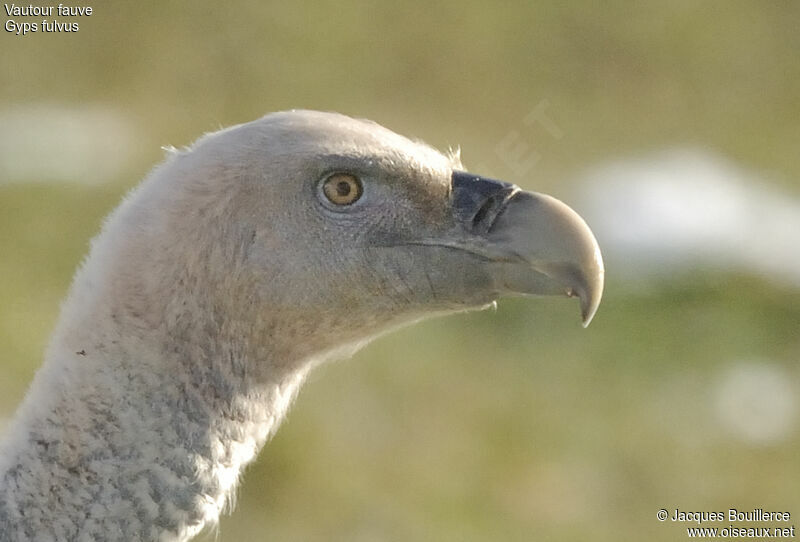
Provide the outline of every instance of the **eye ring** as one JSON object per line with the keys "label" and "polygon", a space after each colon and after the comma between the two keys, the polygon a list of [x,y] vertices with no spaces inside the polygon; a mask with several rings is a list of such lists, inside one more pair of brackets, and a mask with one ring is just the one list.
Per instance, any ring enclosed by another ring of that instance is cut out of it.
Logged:
{"label": "eye ring", "polygon": [[351,174],[338,172],[331,175],[324,179],[321,186],[321,190],[326,199],[332,204],[338,207],[343,207],[351,205],[360,199],[363,194],[363,187],[361,181],[355,176]]}

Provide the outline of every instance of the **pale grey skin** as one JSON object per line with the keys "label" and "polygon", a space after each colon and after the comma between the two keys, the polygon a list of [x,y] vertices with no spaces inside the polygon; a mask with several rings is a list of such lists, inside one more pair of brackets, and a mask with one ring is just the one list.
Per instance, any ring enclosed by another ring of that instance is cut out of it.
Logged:
{"label": "pale grey skin", "polygon": [[[461,168],[459,161],[372,123],[329,113],[297,111],[276,114],[203,137],[189,149],[172,153],[111,215],[74,280],[44,362],[0,447],[0,541],[187,540],[216,521],[233,494],[241,469],[252,460],[279,424],[310,368],[328,359],[344,356],[388,329],[431,315],[484,307],[508,292],[580,295],[585,323],[594,315],[602,291],[603,267],[595,240],[581,218],[555,199],[514,190],[484,228],[470,228],[469,216],[455,206],[453,171]],[[363,183],[363,197],[351,205],[337,208],[320,191],[320,181],[334,171],[357,175]]]}

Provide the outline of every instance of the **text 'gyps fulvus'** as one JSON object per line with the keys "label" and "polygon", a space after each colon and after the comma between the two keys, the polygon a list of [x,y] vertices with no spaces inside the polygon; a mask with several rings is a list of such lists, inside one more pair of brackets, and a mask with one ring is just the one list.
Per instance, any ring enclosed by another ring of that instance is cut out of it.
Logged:
{"label": "text 'gyps fulvus'", "polygon": [[173,153],[110,216],[75,278],[42,367],[0,446],[0,537],[2,541],[186,540],[216,521],[242,470],[276,429],[310,369],[325,360],[346,355],[386,330],[427,316],[489,306],[498,296],[524,294],[578,296],[585,325],[591,320],[602,295],[603,267],[597,243],[581,217],[556,199],[461,171],[458,161],[371,122],[330,113],[291,110],[205,136],[187,150]]}

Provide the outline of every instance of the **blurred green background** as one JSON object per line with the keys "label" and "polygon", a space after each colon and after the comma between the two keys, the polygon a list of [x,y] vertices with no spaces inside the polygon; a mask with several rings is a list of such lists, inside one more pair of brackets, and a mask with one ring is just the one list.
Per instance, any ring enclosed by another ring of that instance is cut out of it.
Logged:
{"label": "blurred green background", "polygon": [[[75,34],[0,35],[0,420],[11,416],[38,365],[72,275],[105,216],[163,155],[162,145],[185,146],[205,132],[288,108],[333,110],[373,120],[444,149],[461,145],[464,163],[483,173],[566,198],[581,191],[572,179],[598,162],[677,145],[705,147],[770,177],[785,194],[800,195],[800,31],[800,4],[792,2],[437,2],[427,3],[319,2],[311,4],[249,1],[98,2]],[[312,374],[285,424],[245,475],[237,507],[206,540],[355,541],[459,540],[684,540],[683,527],[656,519],[657,509],[714,510],[785,510],[800,519],[800,439],[796,428],[800,351],[800,290],[734,269],[693,270],[632,287],[624,259],[608,260],[606,295],[592,326],[582,331],[574,303],[561,300],[502,300],[498,309],[429,321],[380,339],[349,360],[322,367]],[[533,111],[546,112],[546,122],[528,122]],[[758,432],[778,416],[777,430]]]}

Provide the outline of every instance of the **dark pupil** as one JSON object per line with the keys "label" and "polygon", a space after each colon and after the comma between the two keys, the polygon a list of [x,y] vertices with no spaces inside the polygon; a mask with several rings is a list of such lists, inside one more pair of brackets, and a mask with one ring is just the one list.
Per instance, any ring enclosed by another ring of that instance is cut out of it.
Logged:
{"label": "dark pupil", "polygon": [[338,196],[344,197],[349,195],[351,191],[351,187],[349,183],[345,181],[341,181],[336,184],[336,191]]}

